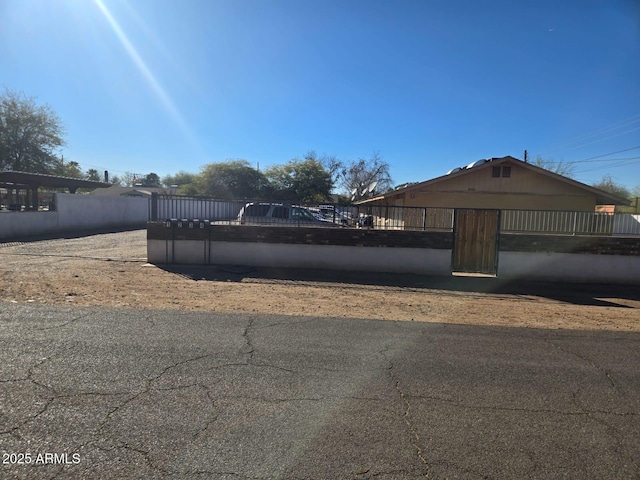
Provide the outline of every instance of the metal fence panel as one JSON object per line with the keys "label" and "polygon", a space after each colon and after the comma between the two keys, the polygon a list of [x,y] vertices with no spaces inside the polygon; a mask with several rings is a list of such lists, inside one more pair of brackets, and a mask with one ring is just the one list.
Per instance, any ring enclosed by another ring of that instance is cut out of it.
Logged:
{"label": "metal fence panel", "polygon": [[[305,205],[295,202],[272,202],[240,200],[220,200],[211,198],[158,194],[154,197],[156,204],[150,209],[150,218],[158,220],[169,219],[202,219],[211,221],[235,223],[241,209],[248,203],[289,206],[292,212],[297,211],[299,217],[310,213],[325,222],[294,221],[293,212],[287,219],[274,217],[263,223],[292,226],[308,226],[316,222],[318,226],[334,226],[391,230],[453,231],[454,208],[426,207],[412,207],[389,205],[355,205],[345,206],[329,203]],[[500,231],[504,233],[527,233],[581,235],[640,235],[640,215],[568,211],[510,210],[502,210]]]}
{"label": "metal fence panel", "polygon": [[524,210],[503,210],[501,231],[507,233],[522,233],[526,232],[537,233],[561,234],[608,235],[613,234],[616,217],[623,214],[616,214],[574,211],[546,211]]}
{"label": "metal fence panel", "polygon": [[212,221],[230,220],[236,218],[245,201],[233,201],[219,200],[203,197],[198,197],[170,195],[163,195],[159,194],[157,197],[157,219],[169,219],[173,218],[184,219],[204,219]]}
{"label": "metal fence panel", "polygon": [[640,215],[628,214],[616,214],[614,218],[613,227],[613,235],[640,235]]}

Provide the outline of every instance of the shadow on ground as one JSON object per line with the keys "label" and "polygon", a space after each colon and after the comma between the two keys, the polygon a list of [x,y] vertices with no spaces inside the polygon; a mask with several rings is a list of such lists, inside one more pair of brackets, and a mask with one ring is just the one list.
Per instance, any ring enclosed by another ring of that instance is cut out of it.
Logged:
{"label": "shadow on ground", "polygon": [[605,300],[607,298],[640,301],[640,286],[628,285],[558,283],[506,280],[494,277],[426,276],[422,275],[367,272],[347,272],[331,270],[256,267],[234,265],[229,266],[157,265],[164,270],[194,281],[242,282],[254,279],[270,281],[312,282],[339,288],[342,284],[357,285],[386,286],[417,289],[475,293],[537,296],[578,305],[619,307],[633,309],[633,307]]}
{"label": "shadow on ground", "polygon": [[23,236],[7,238],[0,238],[0,247],[13,245],[17,243],[27,243],[51,240],[68,239],[75,239],[93,236],[103,234],[108,234],[143,230],[146,228],[142,226],[124,226],[122,227],[110,227],[90,229],[77,230],[62,232],[57,232],[28,236]]}

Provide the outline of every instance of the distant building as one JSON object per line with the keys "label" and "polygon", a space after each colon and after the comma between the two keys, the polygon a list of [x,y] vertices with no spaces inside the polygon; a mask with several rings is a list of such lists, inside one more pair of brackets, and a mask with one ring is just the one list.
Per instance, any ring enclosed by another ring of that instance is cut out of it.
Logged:
{"label": "distant building", "polygon": [[130,187],[110,186],[112,187],[101,189],[97,189],[91,192],[91,195],[108,196],[138,197],[151,197],[152,193],[168,194],[173,193],[175,189],[159,187],[150,187],[138,186]]}
{"label": "distant building", "polygon": [[412,183],[378,196],[356,202],[360,205],[381,205],[489,209],[544,210],[557,210],[595,212],[597,205],[630,205],[629,200],[511,157],[508,156],[477,161],[463,167],[453,169],[443,176],[417,183]]}

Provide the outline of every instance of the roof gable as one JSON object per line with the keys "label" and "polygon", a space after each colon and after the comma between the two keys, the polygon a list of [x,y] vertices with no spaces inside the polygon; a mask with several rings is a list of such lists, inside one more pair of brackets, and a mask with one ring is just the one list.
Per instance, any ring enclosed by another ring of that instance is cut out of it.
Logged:
{"label": "roof gable", "polygon": [[[501,167],[508,166],[519,170],[526,175],[520,182],[521,187],[530,189],[535,183],[536,193],[556,193],[560,190],[569,190],[577,194],[588,195],[596,198],[596,204],[628,205],[630,201],[626,199],[536,166],[510,156],[500,158],[493,158],[482,161],[473,162],[467,166],[451,170],[445,175],[421,182],[412,184],[385,194],[359,203],[381,200],[388,197],[409,192],[423,191],[431,189],[435,191],[452,191],[463,192],[474,191],[474,187],[482,177],[482,181],[486,186],[483,176],[490,175],[494,167]],[[504,191],[503,183],[495,182],[493,191]],[[511,182],[515,186],[519,182]]]}

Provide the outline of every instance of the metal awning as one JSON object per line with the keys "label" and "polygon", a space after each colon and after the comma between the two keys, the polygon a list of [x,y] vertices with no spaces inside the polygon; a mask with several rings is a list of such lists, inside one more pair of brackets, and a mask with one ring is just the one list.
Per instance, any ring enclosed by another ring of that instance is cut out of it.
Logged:
{"label": "metal awning", "polygon": [[76,178],[24,172],[6,171],[0,173],[0,188],[11,189],[23,189],[36,190],[41,187],[58,188],[69,189],[70,193],[75,193],[78,188],[106,188],[112,186],[107,183],[81,179]]}

